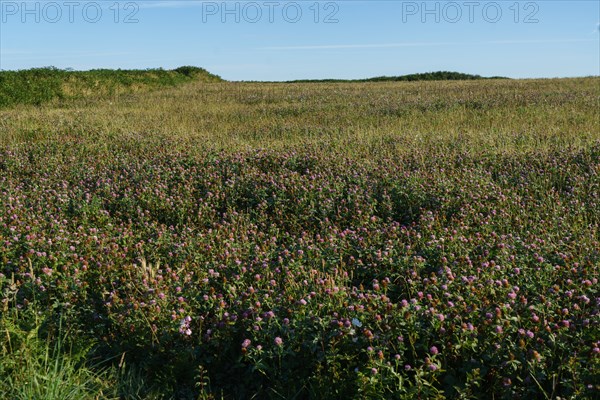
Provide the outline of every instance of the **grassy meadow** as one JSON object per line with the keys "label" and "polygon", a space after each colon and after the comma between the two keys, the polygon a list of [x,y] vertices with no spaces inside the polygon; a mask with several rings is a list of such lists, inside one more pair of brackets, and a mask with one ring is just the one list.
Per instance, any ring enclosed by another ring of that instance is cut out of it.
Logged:
{"label": "grassy meadow", "polygon": [[71,95],[10,97],[0,110],[0,394],[11,399],[589,399],[600,396],[600,78],[529,80],[489,80],[280,83],[234,83],[204,75],[167,84],[121,85],[119,90],[88,90],[84,82],[71,87]]}

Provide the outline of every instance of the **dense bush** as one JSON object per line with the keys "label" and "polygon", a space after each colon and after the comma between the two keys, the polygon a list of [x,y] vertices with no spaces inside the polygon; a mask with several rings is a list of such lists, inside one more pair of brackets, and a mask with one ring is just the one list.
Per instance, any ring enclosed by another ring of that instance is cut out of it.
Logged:
{"label": "dense bush", "polygon": [[208,73],[205,69],[187,66],[170,71],[161,69],[135,70],[115,70],[101,69],[86,71],[77,71],[63,70],[51,67],[16,71],[0,71],[0,108],[22,104],[40,105],[55,99],[66,99],[84,97],[114,96],[120,93],[131,93],[132,91],[149,90],[167,86],[173,86],[194,80],[211,81],[220,81],[219,77]]}
{"label": "dense bush", "polygon": [[360,82],[390,82],[413,81],[445,81],[468,80],[495,79],[508,79],[508,78],[496,76],[494,77],[484,77],[477,75],[448,71],[437,71],[435,72],[419,73],[395,76],[382,76],[370,78],[353,80],[328,79],[308,80],[296,80],[292,82],[353,82],[351,81]]}
{"label": "dense bush", "polygon": [[[368,79],[366,81],[433,81],[456,80],[468,80],[489,79],[491,78],[485,78],[479,75],[468,74],[448,71],[435,71],[437,72],[420,73],[398,76],[385,76]],[[495,79],[508,79],[501,77],[492,77]]]}

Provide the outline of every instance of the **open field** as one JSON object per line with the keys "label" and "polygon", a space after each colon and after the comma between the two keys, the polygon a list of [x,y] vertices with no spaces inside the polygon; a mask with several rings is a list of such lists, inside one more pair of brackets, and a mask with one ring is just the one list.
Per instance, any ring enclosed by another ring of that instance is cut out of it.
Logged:
{"label": "open field", "polygon": [[600,78],[581,79],[339,83],[215,83],[194,81],[150,91],[108,92],[50,99],[38,106],[20,104],[0,109],[0,335],[0,391],[7,398],[217,398],[530,399],[576,399],[600,397]]}

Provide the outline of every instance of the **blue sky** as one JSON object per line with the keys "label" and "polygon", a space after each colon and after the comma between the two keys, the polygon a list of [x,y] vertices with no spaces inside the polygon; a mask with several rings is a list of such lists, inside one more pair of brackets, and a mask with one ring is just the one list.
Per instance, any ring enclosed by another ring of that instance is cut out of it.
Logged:
{"label": "blue sky", "polygon": [[442,70],[451,70],[488,76],[499,75],[516,78],[600,75],[600,1],[385,1],[363,0],[319,1],[311,0],[200,1],[184,0],[66,0],[16,1],[0,0],[0,69],[18,69],[46,66],[80,69],[105,68],[173,68],[183,65],[201,66],[229,80],[283,80],[313,78],[361,78]]}

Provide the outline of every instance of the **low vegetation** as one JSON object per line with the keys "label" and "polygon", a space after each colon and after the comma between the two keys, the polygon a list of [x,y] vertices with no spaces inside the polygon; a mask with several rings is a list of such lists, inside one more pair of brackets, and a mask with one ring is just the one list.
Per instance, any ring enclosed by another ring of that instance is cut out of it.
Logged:
{"label": "low vegetation", "polygon": [[420,73],[396,76],[383,76],[364,79],[350,80],[329,79],[315,80],[296,80],[291,82],[295,83],[326,82],[390,82],[413,81],[441,81],[464,80],[496,79],[507,79],[509,78],[494,76],[496,77],[483,77],[479,75],[468,74],[448,71],[435,71],[437,72]]}
{"label": "low vegetation", "polygon": [[0,350],[0,391],[14,398],[51,398],[60,388],[63,398],[132,398],[222,399],[269,398],[475,399],[594,398],[600,394],[600,295],[598,281],[600,261],[600,194],[599,79],[479,80],[470,81],[272,84],[191,81],[184,84],[116,98],[75,98],[67,102],[12,106],[0,111],[0,332],[5,339]]}
{"label": "low vegetation", "polygon": [[39,105],[54,100],[71,100],[77,98],[117,98],[122,94],[145,91],[178,85],[195,80],[211,82],[220,81],[219,77],[211,74],[201,68],[187,66],[169,71],[160,69],[140,70],[112,70],[102,69],[86,71],[77,71],[63,70],[51,67],[16,71],[0,71],[0,108],[23,104]]}

